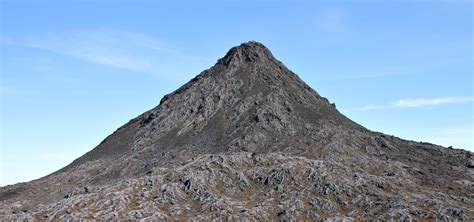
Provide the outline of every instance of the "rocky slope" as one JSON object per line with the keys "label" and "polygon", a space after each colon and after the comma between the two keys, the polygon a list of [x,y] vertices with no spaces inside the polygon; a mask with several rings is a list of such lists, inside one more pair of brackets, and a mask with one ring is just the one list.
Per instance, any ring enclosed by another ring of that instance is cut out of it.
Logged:
{"label": "rocky slope", "polygon": [[158,106],[125,124],[94,149],[57,172],[35,181],[0,188],[0,218],[9,219],[53,220],[58,219],[137,219],[142,218],[168,220],[180,219],[207,220],[214,218],[260,220],[342,219],[471,220],[474,215],[474,158],[471,152],[404,140],[391,136],[369,131],[340,114],[332,103],[319,95],[276,59],[266,47],[256,42],[249,42],[233,48],[214,66],[203,72],[179,89],[163,98]]}

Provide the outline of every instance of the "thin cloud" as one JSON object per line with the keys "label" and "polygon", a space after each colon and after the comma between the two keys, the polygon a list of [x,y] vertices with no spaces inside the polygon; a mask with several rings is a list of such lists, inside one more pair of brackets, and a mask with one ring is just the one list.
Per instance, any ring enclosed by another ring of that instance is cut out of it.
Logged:
{"label": "thin cloud", "polygon": [[176,61],[188,62],[193,59],[159,40],[145,34],[129,32],[120,30],[94,30],[90,31],[52,32],[26,39],[25,44],[28,47],[42,49],[94,63],[121,69],[125,69],[138,72],[166,74],[170,74],[166,67],[170,65],[176,65]]}
{"label": "thin cloud", "polygon": [[366,106],[360,109],[363,111],[372,110],[380,109],[384,109],[385,107],[386,106],[374,105],[368,105],[370,106]]}
{"label": "thin cloud", "polygon": [[457,104],[466,103],[474,101],[474,97],[442,97],[440,98],[436,98],[426,99],[422,98],[416,99],[402,99],[397,101],[392,104],[392,107],[406,108],[415,107],[431,106],[449,104]]}
{"label": "thin cloud", "polygon": [[360,110],[363,111],[382,109],[397,108],[413,108],[429,106],[434,106],[450,104],[460,104],[469,103],[474,101],[474,97],[441,97],[437,98],[421,98],[411,99],[413,98],[405,99],[401,99],[391,103],[387,105],[369,105],[361,108]]}

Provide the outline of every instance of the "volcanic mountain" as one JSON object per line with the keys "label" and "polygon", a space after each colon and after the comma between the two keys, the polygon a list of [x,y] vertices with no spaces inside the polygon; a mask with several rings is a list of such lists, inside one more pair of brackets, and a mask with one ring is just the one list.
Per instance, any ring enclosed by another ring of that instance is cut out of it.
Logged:
{"label": "volcanic mountain", "polygon": [[379,220],[472,220],[474,216],[474,158],[471,152],[405,140],[366,129],[339,113],[335,106],[321,96],[275,58],[262,43],[252,41],[233,48],[213,66],[161,100],[158,106],[133,119],[110,135],[95,148],[59,171],[37,180],[0,188],[0,219],[13,220],[137,219],[162,220],[293,220],[343,219],[350,220],[374,219]]}

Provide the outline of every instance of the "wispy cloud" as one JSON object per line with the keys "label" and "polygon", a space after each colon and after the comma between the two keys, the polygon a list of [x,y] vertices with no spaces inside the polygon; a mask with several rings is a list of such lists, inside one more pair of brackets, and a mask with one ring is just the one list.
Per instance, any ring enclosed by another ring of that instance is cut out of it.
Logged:
{"label": "wispy cloud", "polygon": [[379,109],[383,109],[387,107],[380,105],[369,105],[361,108],[362,111],[372,110]]}
{"label": "wispy cloud", "polygon": [[55,53],[72,57],[98,64],[139,72],[169,74],[169,64],[176,65],[177,61],[188,62],[193,59],[175,48],[153,37],[144,34],[131,32],[120,30],[113,30],[101,29],[96,30],[61,32],[52,32],[45,34],[32,37],[25,40],[24,44],[28,47],[48,50]]}
{"label": "wispy cloud", "polygon": [[393,107],[407,108],[412,107],[433,106],[434,105],[453,104],[457,104],[470,102],[474,101],[474,97],[443,97],[439,98],[435,98],[427,99],[422,98],[414,99],[402,99],[397,101],[392,104]]}
{"label": "wispy cloud", "polygon": [[415,98],[401,99],[386,105],[369,105],[361,108],[360,110],[364,111],[380,109],[395,108],[412,108],[428,106],[433,106],[449,104],[458,104],[469,103],[474,101],[474,97],[441,97],[437,98]]}

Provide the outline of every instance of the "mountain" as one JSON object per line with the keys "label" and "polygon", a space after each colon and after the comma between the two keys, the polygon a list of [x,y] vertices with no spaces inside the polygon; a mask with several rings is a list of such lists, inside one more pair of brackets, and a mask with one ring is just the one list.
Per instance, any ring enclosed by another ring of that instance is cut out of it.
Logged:
{"label": "mountain", "polygon": [[322,219],[361,220],[367,219],[420,221],[427,220],[473,220],[474,213],[474,158],[471,152],[459,149],[446,148],[432,144],[409,141],[369,130],[352,121],[337,111],[336,107],[306,84],[295,74],[278,61],[263,44],[252,41],[232,48],[216,64],[161,100],[158,106],[133,119],[110,135],[95,148],[59,171],[37,180],[0,188],[0,218],[8,220],[57,220],[93,219],[206,220],[217,219],[228,220],[318,220]]}

